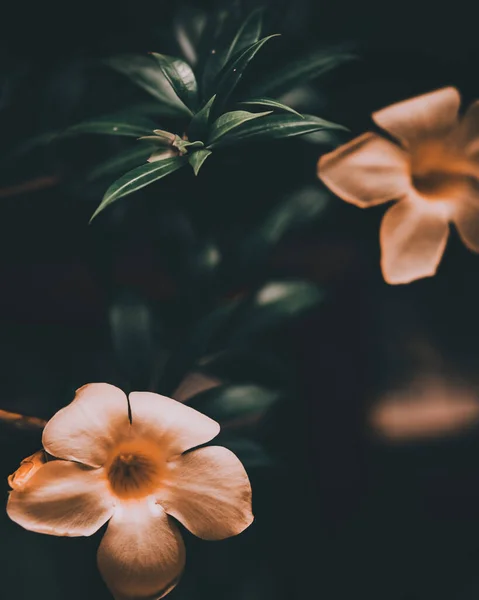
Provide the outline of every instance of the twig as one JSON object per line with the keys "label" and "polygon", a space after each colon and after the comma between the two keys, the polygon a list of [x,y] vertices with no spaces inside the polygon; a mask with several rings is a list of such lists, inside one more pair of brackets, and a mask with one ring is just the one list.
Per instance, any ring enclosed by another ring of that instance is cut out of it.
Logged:
{"label": "twig", "polygon": [[59,178],[54,175],[46,176],[41,177],[15,185],[2,188],[0,188],[0,198],[6,198],[40,190],[55,187],[59,182]]}
{"label": "twig", "polygon": [[28,416],[3,410],[0,409],[0,422],[8,425],[14,428],[22,430],[40,430],[44,428],[47,422],[46,420],[36,417]]}

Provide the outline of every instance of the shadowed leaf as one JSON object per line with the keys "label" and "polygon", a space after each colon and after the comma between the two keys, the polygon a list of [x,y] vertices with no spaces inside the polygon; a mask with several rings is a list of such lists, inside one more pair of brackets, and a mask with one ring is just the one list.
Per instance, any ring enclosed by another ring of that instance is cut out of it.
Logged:
{"label": "shadowed leaf", "polygon": [[259,113],[254,113],[246,111],[233,111],[222,114],[212,125],[209,134],[208,143],[212,144],[216,142],[229,132],[247,122],[271,114],[272,111],[270,111]]}
{"label": "shadowed leaf", "polygon": [[239,105],[248,107],[255,106],[280,110],[294,114],[300,117],[303,116],[292,108],[273,99],[265,97],[261,98],[256,98],[245,101],[238,103]]}
{"label": "shadowed leaf", "polygon": [[90,222],[101,212],[108,206],[120,198],[136,191],[166,176],[180,168],[186,163],[186,157],[171,157],[163,160],[145,164],[130,171],[124,175],[110,186],[104,196],[99,206],[91,217]]}
{"label": "shadowed leaf", "polygon": [[152,55],[158,63],[164,75],[179,98],[186,106],[189,111],[196,108],[198,97],[197,83],[193,72],[190,66],[183,60],[157,53],[152,53]]}
{"label": "shadowed leaf", "polygon": [[242,419],[262,414],[267,410],[279,399],[280,395],[278,391],[272,390],[264,387],[251,384],[239,384],[237,385],[221,385],[200,393],[189,400],[188,404],[197,410],[221,423],[236,419]]}
{"label": "shadowed leaf", "polygon": [[189,124],[188,129],[189,137],[193,139],[200,139],[205,137],[208,131],[209,121],[211,110],[216,98],[216,94],[210,98],[210,99],[195,115]]}
{"label": "shadowed leaf", "polygon": [[218,76],[218,82],[216,87],[217,97],[217,101],[215,104],[215,109],[220,110],[226,103],[241,79],[245,70],[258,52],[268,41],[280,34],[274,34],[266,37],[249,46],[237,55],[233,57],[222,69]]}
{"label": "shadowed leaf", "polygon": [[297,136],[325,129],[330,129],[347,130],[339,125],[311,115],[298,116],[290,114],[286,115],[271,115],[266,119],[255,122],[245,123],[210,146],[213,147],[230,144],[234,144],[246,141],[266,141]]}
{"label": "shadowed leaf", "polygon": [[189,162],[193,169],[196,176],[197,176],[202,166],[205,161],[212,153],[212,151],[207,149],[201,149],[189,155],[188,158]]}
{"label": "shadowed leaf", "polygon": [[121,172],[127,169],[131,169],[138,165],[144,163],[155,149],[156,146],[148,144],[139,144],[114,156],[110,159],[98,165],[92,170],[88,176],[88,181],[93,181],[106,175],[110,175]]}
{"label": "shadowed leaf", "polygon": [[326,49],[317,50],[307,55],[294,60],[266,75],[251,88],[251,93],[262,96],[267,95],[276,96],[289,90],[296,85],[303,85],[308,81],[314,79],[344,63],[348,62],[357,58],[355,55],[341,48]]}
{"label": "shadowed leaf", "polygon": [[105,62],[108,66],[125,75],[137,85],[159,100],[163,104],[168,107],[167,115],[185,116],[190,114],[189,110],[179,98],[168,81],[158,63],[150,56],[137,55],[131,54],[126,54],[108,58]]}
{"label": "shadowed leaf", "polygon": [[211,54],[210,54],[206,63],[203,78],[203,82],[206,95],[213,91],[211,88],[214,83],[217,76],[228,62],[238,53],[259,40],[261,33],[264,9],[260,8],[252,12],[241,25],[232,39],[230,37],[225,44],[218,43]]}

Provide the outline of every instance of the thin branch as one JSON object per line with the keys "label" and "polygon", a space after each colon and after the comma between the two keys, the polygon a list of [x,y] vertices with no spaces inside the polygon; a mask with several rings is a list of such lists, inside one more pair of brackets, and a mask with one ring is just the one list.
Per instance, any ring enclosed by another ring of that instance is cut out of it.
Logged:
{"label": "thin branch", "polygon": [[59,184],[59,178],[54,175],[50,176],[45,176],[41,177],[15,185],[2,188],[0,188],[0,198],[6,198],[53,187]]}
{"label": "thin branch", "polygon": [[40,431],[46,426],[47,421],[43,419],[11,412],[0,409],[0,424],[2,423],[20,430],[35,430]]}

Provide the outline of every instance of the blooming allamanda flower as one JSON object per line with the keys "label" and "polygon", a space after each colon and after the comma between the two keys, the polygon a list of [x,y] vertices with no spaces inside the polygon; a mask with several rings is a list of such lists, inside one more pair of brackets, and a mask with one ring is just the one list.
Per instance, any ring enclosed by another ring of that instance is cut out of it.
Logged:
{"label": "blooming allamanda flower", "polygon": [[391,135],[395,142],[369,131],[320,158],[318,165],[318,176],[337,196],[361,208],[367,208],[394,200],[398,201],[385,212],[380,228],[381,266],[384,278],[389,284],[399,284],[434,275],[444,252],[449,234],[450,223],[454,224],[464,244],[472,251],[479,252],[479,100],[473,103],[463,117],[459,117],[460,95],[454,87],[448,87],[398,103],[373,113],[372,117],[376,124]]}
{"label": "blooming allamanda flower", "polygon": [[59,536],[90,536],[108,522],[108,526],[98,549],[98,568],[116,600],[153,600],[162,597],[175,587],[185,566],[185,548],[176,520],[198,537],[208,540],[218,540],[239,534],[252,523],[251,489],[247,474],[237,457],[228,449],[218,446],[200,446],[212,440],[219,432],[219,424],[195,410],[167,397],[147,392],[132,392],[128,399],[120,389],[105,383],[93,383],[79,389],[72,403],[58,412],[47,424],[43,432],[43,450],[25,460],[9,479],[12,490],[8,497],[7,511],[10,518],[28,530]]}

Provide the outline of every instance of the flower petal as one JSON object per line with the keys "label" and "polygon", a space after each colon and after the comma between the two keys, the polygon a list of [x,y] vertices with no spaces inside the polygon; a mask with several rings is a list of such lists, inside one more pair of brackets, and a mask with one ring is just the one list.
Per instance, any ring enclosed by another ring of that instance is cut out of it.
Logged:
{"label": "flower petal", "polygon": [[91,469],[77,463],[57,460],[46,463],[31,477],[21,491],[12,491],[8,497],[7,512],[11,519],[26,529],[40,533],[62,536],[89,536],[96,532],[113,514],[113,500],[108,490],[103,470]]}
{"label": "flower petal", "polygon": [[75,398],[70,404],[55,414],[45,427],[43,434],[43,444],[46,451],[59,458],[81,462],[96,467],[103,465],[109,450],[116,439],[129,427],[128,412],[128,405],[126,395],[119,389],[114,386],[104,383],[93,383],[84,386],[77,390]]}
{"label": "flower petal", "polygon": [[23,489],[26,485],[28,481],[47,461],[47,456],[44,450],[42,449],[29,456],[21,461],[20,465],[15,472],[8,477],[8,483],[11,488],[17,490]]}
{"label": "flower petal", "polygon": [[157,502],[163,506],[167,513],[175,517],[188,529],[198,537],[209,540],[223,539],[240,533],[252,523],[253,517],[251,506],[251,486],[243,466],[237,457],[229,450],[223,447],[214,446],[197,449],[180,457],[172,465],[171,477],[156,494]]}
{"label": "flower petal", "polygon": [[417,279],[434,275],[444,252],[449,232],[447,212],[441,209],[442,205],[438,202],[438,209],[434,210],[432,202],[427,202],[411,194],[387,210],[383,218],[380,229],[381,263],[382,270],[385,281],[392,284],[408,283]]}
{"label": "flower petal", "polygon": [[464,152],[465,155],[476,161],[479,157],[479,101],[475,101],[470,105],[461,121],[457,130],[453,136],[453,142],[455,142],[459,150]]}
{"label": "flower petal", "polygon": [[461,201],[456,203],[455,211],[452,218],[460,237],[468,249],[479,253],[479,195],[476,191],[476,198],[474,199],[472,193],[470,198]]}
{"label": "flower petal", "polygon": [[104,580],[116,600],[156,600],[168,593],[176,584],[183,570],[185,562],[185,550],[183,540],[177,527],[160,506],[147,501],[125,503],[117,508],[109,524],[98,551],[98,566]]}
{"label": "flower petal", "polygon": [[339,197],[362,208],[373,206],[402,197],[408,190],[410,186],[409,164],[405,152],[389,141],[372,133],[365,133],[352,141],[321,157],[318,164],[318,175],[327,186]]}
{"label": "flower petal", "polygon": [[393,135],[403,143],[405,147],[409,147],[419,140],[432,137],[441,137],[448,134],[458,123],[458,112],[460,105],[460,96],[458,90],[452,87],[447,87],[397,103],[373,113],[372,117],[376,124]]}
{"label": "flower petal", "polygon": [[219,433],[220,427],[217,422],[195,410],[173,399],[150,392],[132,392],[129,397],[132,413],[132,425],[135,432],[147,437],[151,437],[168,447],[171,454],[180,454],[187,450],[210,441]]}

